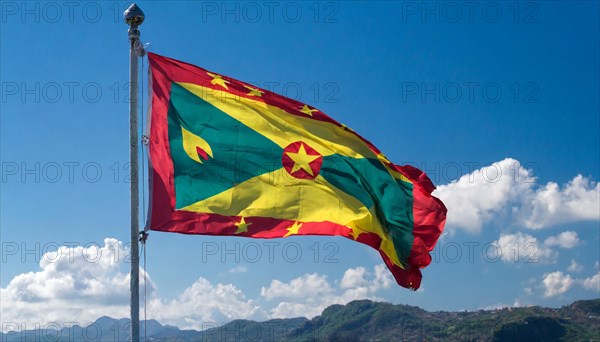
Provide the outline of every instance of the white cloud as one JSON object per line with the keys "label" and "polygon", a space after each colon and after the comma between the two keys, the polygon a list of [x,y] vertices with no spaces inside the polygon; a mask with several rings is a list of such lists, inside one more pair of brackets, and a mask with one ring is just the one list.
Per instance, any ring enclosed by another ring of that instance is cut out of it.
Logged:
{"label": "white cloud", "polygon": [[[28,327],[51,322],[64,324],[76,321],[81,325],[86,325],[105,315],[117,318],[129,317],[129,263],[125,262],[130,252],[121,241],[109,238],[104,240],[104,246],[62,246],[57,251],[44,254],[39,271],[25,273],[15,276],[0,292],[2,302],[0,314],[4,322],[18,322]],[[389,288],[394,282],[387,268],[382,263],[371,270],[360,267],[348,269],[340,280],[330,282],[325,275],[317,274],[306,274],[285,283],[274,279],[269,286],[261,288],[261,301],[247,297],[241,289],[232,284],[213,283],[201,277],[173,299],[162,299],[152,281],[148,280],[148,318],[185,329],[201,329],[237,319],[265,320],[272,317],[315,316],[321,313],[323,309],[332,304],[343,304],[356,299],[377,299],[376,291]],[[141,269],[140,279],[142,287],[147,274]],[[230,272],[245,272],[246,268],[234,267]],[[266,304],[260,304],[264,301],[273,301]]]}
{"label": "white cloud", "polygon": [[586,289],[594,291],[600,292],[600,272],[595,275],[591,277],[583,279],[581,282],[582,286]]}
{"label": "white cloud", "polygon": [[[104,242],[104,246],[61,246],[57,251],[45,253],[42,257],[40,263],[41,270],[17,275],[0,292],[2,300],[1,311],[3,322],[17,322],[28,327],[50,323],[65,323],[77,322],[81,325],[86,325],[105,315],[120,318],[129,316],[129,295],[130,279],[128,258],[130,251],[122,242],[108,237]],[[148,283],[148,318],[156,318],[167,324],[174,324],[182,328],[193,328],[200,329],[205,322],[222,322],[237,318],[267,318],[267,314],[252,300],[247,300],[241,291],[231,284],[212,284],[201,277],[174,300],[166,301],[158,298],[156,287],[150,279]],[[143,287],[145,278],[151,278],[140,268],[140,286]]]}
{"label": "white cloud", "polygon": [[[5,287],[0,289],[0,295],[2,299],[2,316],[5,321],[23,322],[29,327],[41,322],[70,322],[77,321],[82,324],[87,324],[104,315],[119,317],[127,316],[129,311],[129,289],[130,275],[125,269],[123,261],[129,254],[129,250],[119,240],[108,238],[104,240],[104,246],[62,246],[56,251],[45,253],[39,263],[41,271],[18,274]],[[155,290],[154,284],[149,280],[148,292],[152,295]],[[145,273],[140,269],[140,282],[143,286]]]}
{"label": "white cloud", "polygon": [[580,272],[583,270],[583,266],[582,266],[575,261],[576,260],[572,259],[570,264],[567,269],[568,271],[573,272]]}
{"label": "white cloud", "polygon": [[365,279],[366,271],[365,267],[356,267],[358,268],[349,269],[345,272],[343,277],[340,283],[340,287],[345,289],[347,288],[351,288],[359,286],[363,286],[367,284],[367,280]]}
{"label": "white cloud", "polygon": [[517,179],[526,180],[530,178],[530,172],[521,167],[518,161],[508,158],[489,166],[476,170],[447,185],[441,185],[435,190],[434,195],[439,197],[444,202],[448,209],[447,224],[448,228],[460,228],[472,233],[478,233],[486,222],[492,219],[508,205],[510,201],[516,198],[530,187],[529,183],[516,181]]}
{"label": "white cloud", "polygon": [[507,308],[514,308],[523,307],[523,304],[517,299],[516,298],[513,304],[497,303],[492,305],[488,305],[481,308],[481,310],[492,311],[497,310],[501,310]]}
{"label": "white cloud", "polygon": [[581,175],[578,175],[565,186],[561,189],[557,183],[550,182],[544,187],[532,192],[528,202],[524,203],[522,222],[527,228],[538,229],[557,224],[585,220],[600,220],[600,184],[592,182]]}
{"label": "white cloud", "polygon": [[557,252],[541,243],[533,236],[519,232],[512,234],[501,234],[498,240],[494,241],[494,244],[498,247],[497,252],[503,261],[513,263],[526,263],[549,262],[553,261],[557,256]]}
{"label": "white cloud", "polygon": [[261,295],[268,300],[279,299],[284,299],[271,310],[271,316],[275,318],[282,318],[303,316],[311,318],[320,314],[327,307],[334,304],[344,304],[357,299],[379,299],[374,295],[378,290],[389,288],[392,283],[392,279],[384,265],[376,265],[372,274],[362,267],[348,269],[345,273],[337,288],[329,283],[324,275],[312,274],[306,274],[292,280],[288,283],[284,283],[278,280],[273,280],[270,286],[261,290]]}
{"label": "white cloud", "polygon": [[[546,297],[551,297],[565,293],[567,291],[575,285],[579,285],[588,290],[600,292],[600,272],[587,278],[579,279],[574,279],[571,275],[558,271],[545,274],[542,281],[542,286],[545,290],[544,295]],[[577,265],[575,261],[573,260],[569,268],[570,270],[572,265]],[[581,271],[581,268],[577,269]]]}
{"label": "white cloud", "polygon": [[228,273],[244,273],[248,271],[247,267],[241,266],[237,266],[228,270]]}
{"label": "white cloud", "polygon": [[574,281],[570,275],[566,274],[566,275],[559,271],[555,271],[557,272],[548,273],[544,275],[543,279],[542,284],[544,288],[544,297],[553,297],[564,293],[570,289],[573,285]]}
{"label": "white cloud", "polygon": [[570,231],[566,231],[557,235],[549,237],[542,243],[534,236],[520,232],[512,234],[501,234],[498,240],[492,242],[497,248],[498,255],[503,261],[513,263],[520,263],[555,262],[559,254],[556,248],[570,249],[578,245],[580,241],[576,232]]}
{"label": "white cloud", "polygon": [[572,231],[565,231],[556,236],[552,236],[547,238],[544,242],[545,245],[550,247],[553,246],[558,246],[562,248],[569,249],[574,247],[578,245],[580,241],[576,232]]}
{"label": "white cloud", "polygon": [[175,300],[165,301],[155,298],[149,304],[149,316],[158,320],[162,323],[175,325],[183,329],[191,329],[204,330],[208,325],[214,326],[213,322],[219,324],[236,319],[266,319],[267,315],[264,311],[255,301],[247,299],[241,290],[231,284],[214,284],[201,277],[186,289]]}
{"label": "white cloud", "polygon": [[268,288],[261,288],[261,295],[268,300],[276,298],[293,299],[304,298],[314,296],[323,296],[334,292],[325,276],[314,273],[312,274],[306,274],[300,277],[294,279],[288,283],[284,283],[278,280],[273,280]]}
{"label": "white cloud", "polygon": [[448,209],[447,226],[450,230],[461,229],[471,233],[479,233],[485,224],[500,217],[506,218],[512,223],[532,229],[539,229],[558,224],[586,220],[600,220],[600,184],[589,180],[579,175],[562,187],[552,181],[544,185],[539,185],[532,171],[526,169],[515,159],[508,158],[465,175],[449,184],[439,186],[433,193],[445,202]]}
{"label": "white cloud", "polygon": [[374,269],[375,273],[375,279],[371,283],[370,287],[372,291],[376,291],[380,289],[385,289],[390,288],[393,283],[394,283],[392,277],[389,272],[386,266],[382,264],[377,264]]}

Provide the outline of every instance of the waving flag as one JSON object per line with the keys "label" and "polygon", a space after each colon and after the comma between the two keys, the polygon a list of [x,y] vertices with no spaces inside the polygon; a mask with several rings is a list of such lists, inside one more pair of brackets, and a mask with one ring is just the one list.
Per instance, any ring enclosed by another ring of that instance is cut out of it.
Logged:
{"label": "waving flag", "polygon": [[276,238],[294,235],[329,235],[342,236],[368,245],[378,250],[400,286],[416,289],[420,286],[422,268],[431,262],[430,253],[442,231],[446,215],[444,204],[430,194],[435,187],[424,173],[412,167],[394,165],[374,146],[353,131],[313,107],[254,86],[186,63],[154,54],[149,54],[152,89],[152,100],[149,148],[151,165],[151,207],[149,215],[149,229],[189,234],[226,235],[259,238]]}

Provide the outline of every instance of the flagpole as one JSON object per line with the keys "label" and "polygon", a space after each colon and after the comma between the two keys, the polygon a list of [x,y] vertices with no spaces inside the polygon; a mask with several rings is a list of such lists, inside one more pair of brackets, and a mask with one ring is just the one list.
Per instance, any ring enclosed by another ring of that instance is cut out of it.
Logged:
{"label": "flagpole", "polygon": [[130,84],[129,91],[130,99],[129,104],[130,126],[130,162],[131,172],[130,195],[131,223],[131,260],[130,293],[131,341],[136,342],[140,342],[139,329],[139,247],[138,243],[139,233],[139,189],[138,166],[138,115],[137,111],[138,101],[138,58],[143,52],[143,48],[139,39],[140,35],[138,28],[144,20],[144,15],[140,8],[134,3],[123,14],[125,22],[130,26],[128,33],[130,44],[130,71],[129,80]]}

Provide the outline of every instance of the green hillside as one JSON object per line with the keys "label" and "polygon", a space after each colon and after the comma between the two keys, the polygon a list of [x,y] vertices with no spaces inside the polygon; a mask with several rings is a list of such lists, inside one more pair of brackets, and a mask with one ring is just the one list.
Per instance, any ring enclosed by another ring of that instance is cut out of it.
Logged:
{"label": "green hillside", "polygon": [[[364,300],[350,302],[346,305],[333,305],[325,309],[321,315],[309,320],[305,318],[277,319],[261,322],[246,320],[237,320],[204,331],[182,330],[172,326],[164,326],[153,320],[148,321],[147,341],[248,341],[389,341],[529,341],[600,341],[600,299],[579,301],[558,309],[536,307],[510,308],[464,312],[429,312],[417,307]],[[101,317],[94,323],[100,333],[89,339],[84,328],[77,326],[64,330],[40,330],[0,333],[0,341],[120,341],[128,339],[130,326],[128,318],[118,320],[108,317]]]}

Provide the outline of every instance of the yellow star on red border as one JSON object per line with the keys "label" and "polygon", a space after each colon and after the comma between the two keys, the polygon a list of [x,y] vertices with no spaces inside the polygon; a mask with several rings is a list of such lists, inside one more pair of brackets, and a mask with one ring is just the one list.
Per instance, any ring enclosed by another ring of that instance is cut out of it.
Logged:
{"label": "yellow star on red border", "polygon": [[230,82],[226,80],[223,79],[221,75],[210,73],[212,72],[207,72],[207,74],[213,78],[210,83],[214,85],[219,85],[223,87],[228,90],[228,88],[227,84],[231,83]]}
{"label": "yellow star on red border", "polygon": [[240,221],[241,222],[235,223],[235,225],[237,228],[235,234],[238,234],[249,231],[248,230],[248,226],[252,225],[252,223],[248,223],[246,222],[244,217],[242,217]]}
{"label": "yellow star on red border", "polygon": [[259,88],[254,88],[247,85],[242,85],[246,88],[250,90],[250,92],[246,95],[261,97],[264,93],[265,92],[258,89]]}
{"label": "yellow star on red border", "polygon": [[313,112],[317,112],[319,110],[315,109],[311,109],[306,105],[305,105],[300,109],[300,113],[301,112],[308,115],[312,117],[313,116]]}
{"label": "yellow star on red border", "polygon": [[287,228],[288,232],[288,233],[285,234],[284,237],[287,237],[291,235],[297,235],[302,225],[302,223],[300,223],[297,221],[295,221],[291,227]]}
{"label": "yellow star on red border", "polygon": [[364,233],[366,233],[368,232],[362,229],[357,226],[353,227],[347,227],[351,230],[349,234],[351,235],[354,240],[357,240],[360,235]]}

